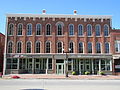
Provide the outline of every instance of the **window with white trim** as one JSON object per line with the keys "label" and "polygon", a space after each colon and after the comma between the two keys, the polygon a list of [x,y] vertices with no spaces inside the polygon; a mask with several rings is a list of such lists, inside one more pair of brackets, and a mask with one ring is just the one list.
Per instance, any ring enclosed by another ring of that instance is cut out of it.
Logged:
{"label": "window with white trim", "polygon": [[32,35],[32,24],[27,24],[27,33],[28,37],[30,35]]}
{"label": "window with white trim", "polygon": [[60,24],[58,24],[57,27],[57,35],[63,35],[63,26]]}
{"label": "window with white trim", "polygon": [[83,26],[84,25],[80,24],[78,26],[78,36],[83,36]]}
{"label": "window with white trim", "polygon": [[8,26],[8,35],[13,35],[14,29],[14,24],[10,23]]}
{"label": "window with white trim", "polygon": [[110,71],[111,69],[110,64],[111,60],[103,60],[105,59],[101,60],[101,70],[104,71]]}
{"label": "window with white trim", "polygon": [[96,44],[96,53],[101,53],[101,45],[98,41]]}
{"label": "window with white trim", "polygon": [[115,51],[116,53],[120,53],[120,41],[115,41]]}
{"label": "window with white trim", "polygon": [[10,41],[8,43],[8,53],[12,53],[13,51],[13,43],[14,42]]}
{"label": "window with white trim", "polygon": [[41,24],[36,24],[36,35],[41,35],[42,33],[42,31]]}
{"label": "window with white trim", "polygon": [[79,42],[79,53],[83,53],[83,42]]}
{"label": "window with white trim", "polygon": [[62,42],[59,41],[57,44],[57,53],[62,53],[63,50],[61,49],[63,49]]}
{"label": "window with white trim", "polygon": [[21,53],[22,49],[22,45],[21,41],[18,41],[17,44],[17,53]]}
{"label": "window with white trim", "polygon": [[23,24],[22,26],[22,24],[18,24],[17,31],[17,35],[22,35]]}
{"label": "window with white trim", "polygon": [[109,53],[110,51],[110,47],[109,42],[106,42],[105,45],[105,53]]}
{"label": "window with white trim", "polygon": [[50,49],[51,48],[50,44],[51,46],[50,41],[47,41],[46,44],[45,49],[46,47],[46,53],[50,53]]}
{"label": "window with white trim", "polygon": [[74,53],[74,43],[72,41],[69,43],[69,47],[70,51],[68,52],[73,53]]}
{"label": "window with white trim", "polygon": [[95,26],[95,30],[96,36],[100,36],[100,33],[101,29],[100,31],[101,27],[99,24]]}
{"label": "window with white trim", "polygon": [[109,36],[109,26],[108,25],[104,25],[104,36]]}
{"label": "window with white trim", "polygon": [[88,42],[88,53],[92,53],[92,43],[90,42]]}
{"label": "window with white trim", "polygon": [[31,53],[32,51],[31,52],[32,46],[30,41],[29,40],[26,44],[26,48],[27,52],[26,50],[27,53]]}
{"label": "window with white trim", "polygon": [[92,36],[92,26],[93,25],[89,24],[87,26],[87,36]]}
{"label": "window with white trim", "polygon": [[36,41],[35,49],[36,53],[40,53],[40,42],[38,41]]}
{"label": "window with white trim", "polygon": [[51,26],[52,25],[48,24],[46,26],[46,35],[51,35]]}
{"label": "window with white trim", "polygon": [[74,26],[75,25],[71,24],[69,26],[69,35],[72,36],[74,35]]}
{"label": "window with white trim", "polygon": [[6,65],[6,69],[17,69],[17,67],[18,59],[16,58],[7,58],[6,62],[7,60]]}

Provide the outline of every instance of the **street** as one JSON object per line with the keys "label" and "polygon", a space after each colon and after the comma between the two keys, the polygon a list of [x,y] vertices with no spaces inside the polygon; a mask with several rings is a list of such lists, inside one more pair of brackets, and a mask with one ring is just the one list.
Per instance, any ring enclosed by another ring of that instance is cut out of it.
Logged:
{"label": "street", "polygon": [[65,79],[67,80],[63,79],[1,79],[0,82],[0,90],[45,90],[43,89],[50,90],[119,90],[120,88],[120,80],[69,80]]}

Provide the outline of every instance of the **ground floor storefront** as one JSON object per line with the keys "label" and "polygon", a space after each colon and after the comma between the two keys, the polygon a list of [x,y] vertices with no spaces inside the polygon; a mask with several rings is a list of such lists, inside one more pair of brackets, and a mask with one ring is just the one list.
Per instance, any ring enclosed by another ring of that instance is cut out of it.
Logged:
{"label": "ground floor storefront", "polygon": [[53,54],[49,55],[42,54],[44,55],[12,55],[6,56],[6,59],[4,63],[4,74],[56,74],[60,75],[61,74],[65,74],[67,71],[70,74],[72,74],[73,70],[77,75],[83,75],[86,73],[84,72],[89,72],[91,75],[98,74],[98,72],[103,71],[107,74],[112,74],[113,68],[113,60],[111,55],[88,55],[64,54]]}

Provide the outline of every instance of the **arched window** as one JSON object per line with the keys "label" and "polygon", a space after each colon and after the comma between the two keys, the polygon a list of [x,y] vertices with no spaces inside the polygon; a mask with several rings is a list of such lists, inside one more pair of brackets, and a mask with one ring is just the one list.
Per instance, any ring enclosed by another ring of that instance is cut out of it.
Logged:
{"label": "arched window", "polygon": [[11,41],[9,42],[8,43],[8,53],[12,53],[13,51],[13,42]]}
{"label": "arched window", "polygon": [[25,52],[30,53],[32,52],[31,48],[32,50],[32,45],[30,41],[28,41],[26,45],[26,49],[27,51]]}
{"label": "arched window", "polygon": [[22,49],[22,44],[19,40],[17,43],[17,53],[21,53]]}
{"label": "arched window", "polygon": [[32,24],[27,24],[27,35],[32,35]]}
{"label": "arched window", "polygon": [[74,45],[72,41],[71,43],[70,41],[69,46],[70,51],[68,52],[73,53],[74,53]]}
{"label": "arched window", "polygon": [[38,41],[36,41],[35,49],[36,53],[40,53],[40,42]]}
{"label": "arched window", "polygon": [[52,25],[48,24],[46,26],[46,35],[51,35],[51,26]]}
{"label": "arched window", "polygon": [[78,26],[78,36],[83,36],[83,25],[81,24],[79,25]]}
{"label": "arched window", "polygon": [[17,35],[22,35],[23,24],[22,26],[22,24],[18,24],[17,29]]}
{"label": "arched window", "polygon": [[109,26],[108,25],[104,25],[104,36],[108,36],[109,34]]}
{"label": "arched window", "polygon": [[62,48],[63,50],[62,42],[58,42],[57,45],[57,53],[62,53],[63,52]]}
{"label": "arched window", "polygon": [[88,53],[92,53],[92,43],[90,42],[88,42]]}
{"label": "arched window", "polygon": [[50,41],[47,41],[46,44],[46,48],[45,46],[46,50],[46,53],[50,53],[51,51],[50,50],[51,46]]}
{"label": "arched window", "polygon": [[74,26],[75,25],[71,24],[69,26],[69,34],[70,36],[74,35]]}
{"label": "arched window", "polygon": [[8,26],[8,35],[13,35],[14,29],[14,24],[10,23]]}
{"label": "arched window", "polygon": [[101,53],[101,45],[98,41],[96,44],[96,53]]}
{"label": "arched window", "polygon": [[41,26],[41,24],[37,24],[36,27],[36,35],[41,35],[42,31]]}
{"label": "arched window", "polygon": [[79,42],[79,53],[83,53],[83,42]]}
{"label": "arched window", "polygon": [[58,24],[57,27],[57,35],[63,35],[63,29],[62,31],[63,28],[61,24]]}
{"label": "arched window", "polygon": [[92,26],[93,25],[89,24],[87,26],[87,36],[92,36]]}
{"label": "arched window", "polygon": [[99,24],[95,26],[95,30],[96,36],[100,36],[101,26]]}
{"label": "arched window", "polygon": [[108,42],[106,42],[105,45],[105,53],[109,53],[110,50],[109,49],[110,47]]}

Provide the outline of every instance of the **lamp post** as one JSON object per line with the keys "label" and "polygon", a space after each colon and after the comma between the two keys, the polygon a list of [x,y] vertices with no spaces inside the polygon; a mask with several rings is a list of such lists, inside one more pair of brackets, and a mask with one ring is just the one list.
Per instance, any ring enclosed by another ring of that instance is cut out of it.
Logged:
{"label": "lamp post", "polygon": [[68,54],[71,50],[69,47],[69,51],[67,51],[65,52],[63,48],[63,54],[64,52],[66,57],[65,60],[65,77],[68,77],[68,56],[67,52]]}

